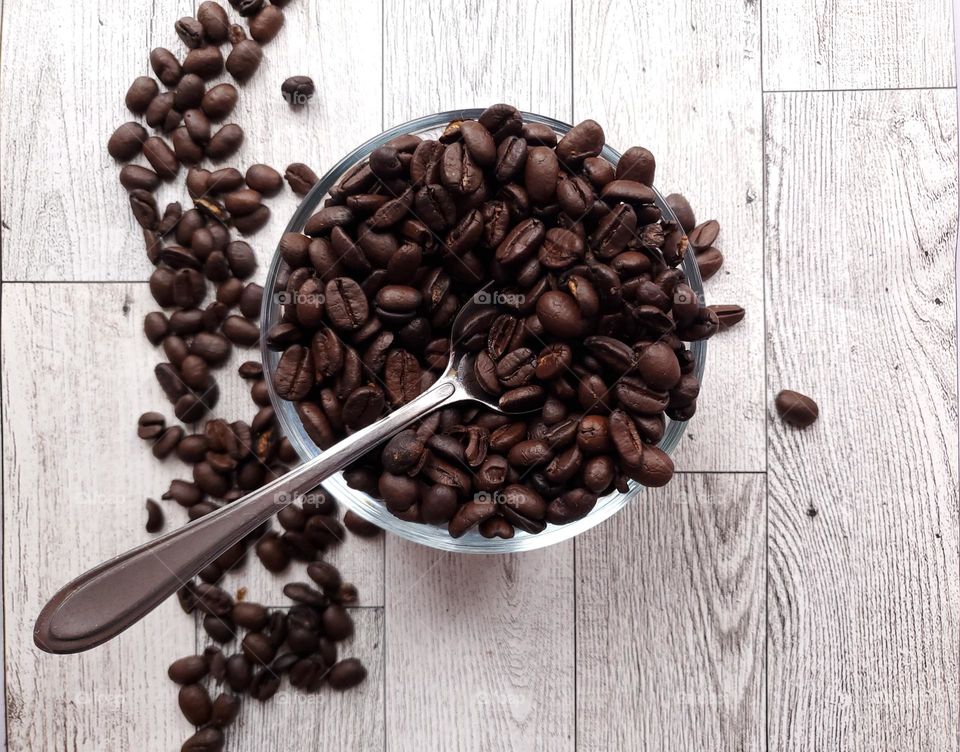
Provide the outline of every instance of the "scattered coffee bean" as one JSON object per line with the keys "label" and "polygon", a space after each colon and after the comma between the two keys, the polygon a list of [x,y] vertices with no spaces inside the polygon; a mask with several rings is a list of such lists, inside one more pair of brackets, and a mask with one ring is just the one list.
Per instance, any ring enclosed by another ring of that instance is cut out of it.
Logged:
{"label": "scattered coffee bean", "polygon": [[787,424],[797,428],[805,428],[813,424],[819,418],[819,408],[814,400],[800,393],[789,390],[783,390],[776,396],[775,405],[780,418]]}
{"label": "scattered coffee bean", "polygon": [[313,96],[315,92],[315,86],[313,80],[307,76],[293,76],[286,79],[281,86],[281,91],[284,99],[292,106],[301,106],[307,103]]}

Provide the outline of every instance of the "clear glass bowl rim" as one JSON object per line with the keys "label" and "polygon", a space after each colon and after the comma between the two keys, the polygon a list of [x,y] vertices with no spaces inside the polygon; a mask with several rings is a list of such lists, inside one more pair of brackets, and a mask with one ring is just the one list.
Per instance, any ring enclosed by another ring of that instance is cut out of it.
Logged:
{"label": "clear glass bowl rim", "polygon": [[[602,498],[586,517],[565,525],[548,525],[545,531],[535,535],[519,531],[510,539],[485,539],[475,529],[460,538],[452,538],[443,527],[400,520],[388,511],[383,503],[362,492],[350,488],[339,473],[323,481],[322,488],[348,509],[385,530],[413,542],[440,550],[458,553],[500,554],[534,550],[569,540],[606,520],[643,493],[646,488],[632,481],[626,494],[614,493]],[[483,110],[478,108],[447,111],[418,118],[396,126],[366,141],[348,154],[324,174],[302,201],[284,231],[299,232],[330,190],[350,167],[369,156],[372,151],[395,137],[406,134],[419,134],[441,128],[453,120],[479,117]],[[284,264],[278,248],[274,253],[265,284],[261,315],[261,352],[269,395],[280,428],[304,462],[311,459],[321,451],[306,434],[291,402],[282,399],[276,394],[270,374],[275,370],[280,354],[267,347],[266,333],[279,318],[279,305],[274,301],[273,289]],[[669,454],[673,453],[685,430],[686,422],[668,421],[667,429],[659,447]],[[703,302],[702,281],[692,253],[687,253],[682,265],[690,286]],[[572,129],[570,124],[534,113],[522,112],[524,121],[545,124],[561,135]],[[689,344],[695,359],[695,373],[702,382],[706,360],[706,342],[700,341]],[[676,217],[659,192],[654,188],[656,203],[664,216],[676,222]],[[601,155],[616,165],[621,154],[606,145]]]}

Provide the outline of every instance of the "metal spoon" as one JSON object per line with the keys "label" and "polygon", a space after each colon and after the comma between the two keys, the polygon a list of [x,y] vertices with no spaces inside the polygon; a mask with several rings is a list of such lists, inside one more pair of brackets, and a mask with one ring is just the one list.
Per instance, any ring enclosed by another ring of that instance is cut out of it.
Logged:
{"label": "metal spoon", "polygon": [[42,650],[53,653],[73,653],[88,650],[112,638],[148,614],[217,557],[271,517],[330,476],[416,420],[441,407],[463,401],[480,402],[489,410],[502,411],[475,381],[472,355],[462,344],[465,326],[486,308],[476,301],[484,299],[477,293],[463,306],[454,323],[448,366],[436,383],[416,398],[355,433],[280,478],[238,500],[179,529],[129,551],[86,572],[59,590],[41,611],[34,629],[34,643]]}

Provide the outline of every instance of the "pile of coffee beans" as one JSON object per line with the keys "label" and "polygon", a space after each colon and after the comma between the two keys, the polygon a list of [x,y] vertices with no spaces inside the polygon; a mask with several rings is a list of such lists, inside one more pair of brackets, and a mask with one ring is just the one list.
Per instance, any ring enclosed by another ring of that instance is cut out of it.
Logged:
{"label": "pile of coffee beans", "polygon": [[[144,318],[144,335],[166,355],[154,372],[179,424],[168,425],[164,413],[152,410],[140,416],[137,432],[160,461],[174,456],[192,467],[191,477],[173,481],[160,500],[146,500],[146,531],[160,533],[167,524],[163,501],[183,507],[190,521],[208,514],[285,473],[298,459],[290,444],[279,435],[259,361],[247,361],[239,369],[257,409],[250,421],[211,418],[220,394],[214,372],[228,362],[234,347],[251,348],[259,344],[258,321],[263,289],[251,280],[257,269],[257,255],[244,237],[260,231],[271,215],[266,201],[288,186],[296,195],[305,195],[318,179],[312,168],[300,162],[289,165],[283,173],[261,162],[242,169],[222,163],[234,156],[246,137],[240,125],[229,122],[244,83],[256,72],[263,58],[262,46],[273,40],[284,24],[281,1],[230,0],[239,17],[234,24],[223,5],[209,1],[200,3],[195,17],[179,18],[173,29],[185,48],[182,58],[165,48],[153,49],[148,58],[154,75],[135,78],[125,95],[126,108],[138,119],[120,125],[107,141],[108,154],[124,164],[118,173],[134,218],[142,228],[147,258],[155,267],[148,286],[159,307]],[[223,729],[236,718],[242,693],[263,701],[277,692],[284,674],[295,689],[312,692],[325,685],[342,691],[363,682],[367,671],[356,658],[338,659],[336,643],[353,635],[353,624],[346,607],[357,601],[357,590],[322,556],[346,537],[345,529],[365,538],[381,531],[348,512],[340,522],[336,502],[317,492],[281,513],[279,534],[267,524],[224,553],[177,593],[186,613],[201,612],[205,631],[215,643],[201,655],[178,660],[170,668],[170,678],[183,685],[178,699],[183,714],[199,728],[182,749],[209,752],[224,748]],[[293,561],[307,562],[307,573],[317,585],[290,583],[283,591],[296,604],[288,610],[273,610],[233,597],[219,585],[227,572],[242,567],[252,547],[261,563],[272,572],[285,572]],[[295,106],[306,105],[315,88],[306,76],[293,76],[276,93]],[[183,200],[158,207],[155,191],[179,178],[183,180]],[[237,654],[226,657],[218,645],[242,638]],[[229,687],[212,700],[204,679]],[[235,82],[211,83],[226,71]]]}
{"label": "pile of coffee beans", "polygon": [[[223,729],[235,720],[240,708],[240,696],[244,694],[262,702],[271,699],[280,689],[284,675],[295,689],[312,694],[325,685],[335,690],[345,690],[360,684],[366,676],[366,668],[355,658],[338,659],[337,642],[350,638],[354,632],[353,620],[344,605],[356,599],[356,589],[343,581],[338,570],[327,562],[315,561],[306,568],[316,586],[301,582],[286,584],[284,594],[295,603],[291,608],[271,610],[257,603],[235,599],[220,587],[202,583],[189,585],[181,591],[180,600],[185,610],[202,612],[204,628],[216,644],[209,645],[202,654],[178,658],[168,668],[169,678],[181,686],[178,699],[182,714],[200,730],[183,745],[185,750],[222,749]],[[219,645],[238,642],[238,650],[227,657]],[[210,686],[223,690],[211,701]]]}
{"label": "pile of coffee beans", "polygon": [[267,332],[268,345],[282,353],[273,380],[278,395],[293,402],[308,434],[323,449],[428,389],[448,363],[451,324],[463,304],[490,279],[497,288],[458,333],[460,346],[475,353],[475,379],[507,415],[470,406],[445,408],[399,434],[345,472],[348,483],[379,498],[401,519],[445,526],[454,538],[476,527],[484,537],[510,538],[518,528],[531,534],[584,517],[604,494],[626,490],[628,480],[659,487],[671,480],[674,464],[657,446],[670,420],[687,421],[695,414],[699,387],[687,341],[704,339],[738,320],[735,310],[703,307],[679,267],[687,251],[689,230],[703,274],[715,274],[723,258],[713,246],[720,228],[714,220],[698,226],[685,198],[670,196],[683,227],[666,220],[654,200],[655,157],[645,147],[630,147],[616,166],[602,157],[604,131],[594,120],[583,121],[562,137],[541,123],[525,122],[516,107],[496,103],[475,119],[452,121],[436,139],[407,135],[396,137],[349,170],[300,233],[285,233],[278,248],[287,266],[275,293],[282,296],[282,319]]}

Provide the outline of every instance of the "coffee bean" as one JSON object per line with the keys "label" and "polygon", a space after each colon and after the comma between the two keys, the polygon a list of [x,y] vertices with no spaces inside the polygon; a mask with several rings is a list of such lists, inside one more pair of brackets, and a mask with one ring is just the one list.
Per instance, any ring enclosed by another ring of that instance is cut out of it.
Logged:
{"label": "coffee bean", "polygon": [[150,54],[150,63],[153,70],[159,80],[166,86],[171,88],[177,85],[182,75],[182,69],[180,63],[174,55],[168,50],[164,48],[154,48]]}
{"label": "coffee bean", "polygon": [[240,708],[240,703],[237,697],[222,692],[212,703],[210,722],[216,727],[221,728],[229,725],[237,718]]}
{"label": "coffee bean", "polygon": [[211,120],[220,121],[232,113],[238,99],[237,89],[230,83],[221,83],[211,88],[205,92],[201,100],[200,106],[202,110]]}
{"label": "coffee bean", "polygon": [[642,147],[634,146],[626,150],[621,157],[616,167],[615,177],[619,180],[634,180],[651,187],[654,182],[656,167],[655,157],[650,151]]}
{"label": "coffee bean", "polygon": [[214,160],[223,160],[233,155],[239,148],[244,139],[244,133],[240,126],[233,124],[229,124],[220,128],[216,133],[212,135],[209,141],[206,145],[206,152],[207,156]]}
{"label": "coffee bean", "polygon": [[741,306],[735,305],[713,305],[708,308],[715,313],[719,322],[719,331],[723,331],[728,329],[742,321],[745,315],[745,311]]}
{"label": "coffee bean", "polygon": [[262,49],[258,43],[248,39],[243,39],[234,45],[225,62],[226,69],[234,78],[241,82],[248,80],[258,68],[263,58]]}
{"label": "coffee bean", "polygon": [[559,172],[559,163],[558,156],[551,148],[544,146],[537,146],[529,149],[524,172],[524,182],[531,201],[535,203],[544,205],[550,202],[555,196]]}
{"label": "coffee bean", "polygon": [[598,156],[602,150],[605,142],[605,137],[602,127],[596,122],[592,120],[585,120],[572,128],[559,142],[556,147],[556,157],[568,168],[578,166],[585,158]]}
{"label": "coffee bean", "polygon": [[304,398],[314,384],[314,366],[312,356],[308,349],[299,345],[293,345],[285,350],[277,367],[274,383],[278,395],[285,399],[298,400]]}
{"label": "coffee bean", "polygon": [[279,192],[283,185],[283,178],[277,171],[265,164],[254,164],[246,171],[245,180],[248,187],[266,196],[272,196]]}
{"label": "coffee bean", "polygon": [[174,152],[162,138],[155,136],[150,136],[143,143],[143,153],[161,179],[169,180],[176,176],[179,170],[180,164]]}
{"label": "coffee bean", "polygon": [[176,660],[169,666],[168,673],[169,678],[175,682],[182,685],[194,684],[202,679],[207,675],[208,669],[208,664],[202,655],[193,655]]}
{"label": "coffee bean", "polygon": [[222,752],[225,742],[223,732],[218,728],[212,726],[208,726],[198,731],[188,739],[184,743],[181,748],[181,752]]}
{"label": "coffee bean", "polygon": [[298,75],[287,78],[281,85],[281,91],[283,97],[290,106],[301,106],[307,103],[313,96],[315,92],[315,86],[313,80],[307,76]]}
{"label": "coffee bean", "polygon": [[350,532],[359,537],[366,538],[376,537],[383,533],[382,529],[373,523],[348,510],[345,514],[344,519],[344,525]]}
{"label": "coffee bean", "polygon": [[286,169],[284,176],[294,193],[301,196],[306,195],[313,186],[319,179],[315,173],[306,165],[302,163],[291,163]]}
{"label": "coffee bean", "polygon": [[125,103],[128,109],[135,114],[144,114],[152,101],[156,97],[159,92],[159,87],[155,80],[147,76],[140,76],[133,81],[128,90],[125,97]]}
{"label": "coffee bean", "polygon": [[705,281],[711,278],[719,271],[723,264],[724,258],[722,253],[714,247],[710,247],[697,253],[695,257],[698,268],[702,279]]}
{"label": "coffee bean", "polygon": [[283,13],[277,3],[266,5],[253,17],[249,21],[249,28],[251,36],[258,43],[265,44],[273,40],[282,28],[284,21]]}
{"label": "coffee bean", "polygon": [[208,692],[201,684],[188,684],[181,687],[178,698],[180,709],[186,719],[195,726],[200,726],[205,724],[210,720],[212,712],[212,704]]}
{"label": "coffee bean", "polygon": [[781,390],[775,400],[775,405],[780,418],[789,425],[798,428],[805,428],[813,424],[819,418],[819,409],[817,403],[809,397],[798,392],[787,390]]}
{"label": "coffee bean", "polygon": [[674,193],[667,196],[665,200],[676,216],[684,230],[689,233],[693,231],[696,225],[696,220],[694,212],[686,198],[679,194]]}
{"label": "coffee bean", "polygon": [[119,161],[126,161],[131,159],[141,152],[148,137],[146,130],[136,122],[128,122],[118,127],[111,136],[107,145],[108,152],[113,158]]}
{"label": "coffee bean", "polygon": [[158,175],[153,170],[137,165],[128,164],[123,167],[119,174],[119,178],[121,185],[129,191],[137,190],[152,191],[156,190],[159,186],[161,182]]}
{"label": "coffee bean", "polygon": [[367,671],[359,660],[354,658],[348,658],[337,663],[331,668],[327,677],[328,684],[335,690],[344,690],[352,688],[361,683],[367,677]]}
{"label": "coffee bean", "polygon": [[526,141],[531,144],[541,145],[547,147],[555,147],[557,144],[557,135],[550,126],[540,123],[531,122],[529,123],[524,123],[521,130],[521,134]]}
{"label": "coffee bean", "polygon": [[197,9],[197,18],[203,28],[205,36],[212,42],[219,44],[227,40],[230,24],[226,13],[220,4],[211,0],[204,0]]}

